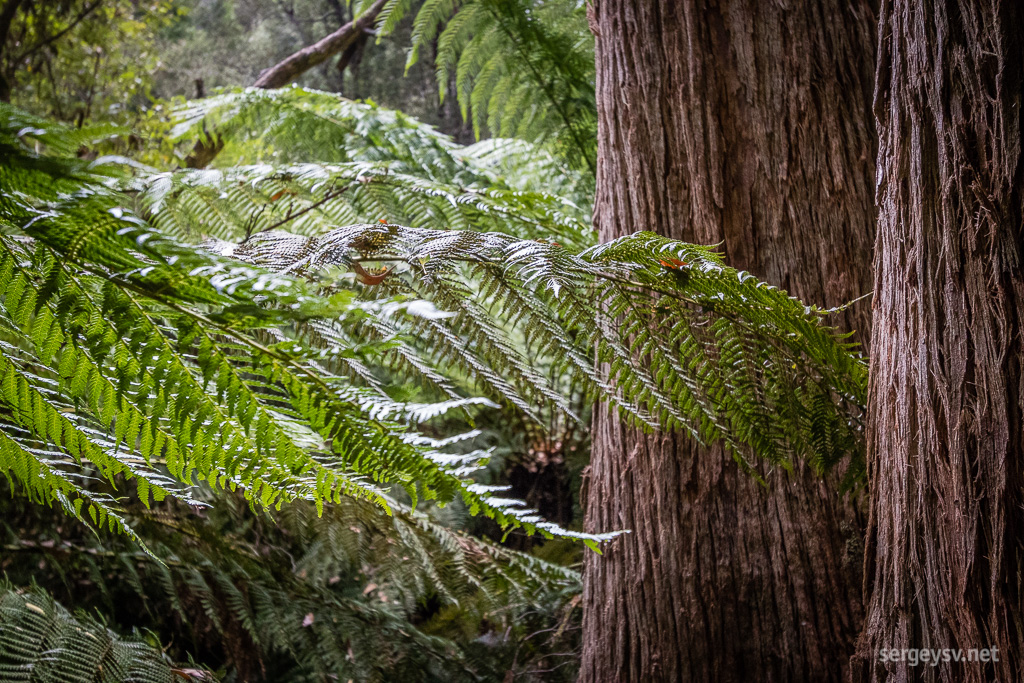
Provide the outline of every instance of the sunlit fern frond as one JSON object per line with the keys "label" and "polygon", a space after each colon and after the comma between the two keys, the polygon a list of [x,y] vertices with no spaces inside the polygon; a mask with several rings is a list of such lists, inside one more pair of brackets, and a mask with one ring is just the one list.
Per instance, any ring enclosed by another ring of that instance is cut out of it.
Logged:
{"label": "sunlit fern frond", "polygon": [[338,164],[312,164],[241,166],[225,169],[190,170],[149,175],[134,182],[138,210],[164,232],[190,240],[209,238],[239,242],[251,235],[284,226],[295,232],[314,236],[334,227],[361,222],[400,222],[442,228],[506,232],[524,237],[553,239],[580,246],[590,245],[593,233],[579,206],[546,193],[517,191],[484,185],[468,186],[444,183],[396,171],[388,163],[351,162]]}
{"label": "sunlit fern frond", "polygon": [[[566,408],[561,392],[535,371],[537,357],[550,359],[600,396],[616,401],[633,419],[650,427],[680,427],[708,440],[724,439],[741,460],[753,452],[786,466],[794,456],[809,458],[821,470],[853,453],[851,473],[860,468],[864,362],[830,330],[821,314],[746,275],[724,267],[710,250],[674,242],[661,243],[651,232],[585,251],[592,241],[582,219],[533,187],[506,194],[442,186],[438,181],[357,163],[249,167],[160,176],[141,188],[138,198],[153,221],[181,234],[209,234],[226,241],[217,250],[300,276],[326,269],[328,278],[345,277],[384,284],[373,291],[414,300],[425,297],[451,316],[401,322],[377,313],[355,328],[321,324],[303,331],[310,344],[367,339],[392,342],[388,366],[452,396],[452,379],[467,381],[524,412],[536,414],[538,405]],[[493,174],[521,143],[494,141],[467,148],[463,158]],[[353,272],[361,260],[399,266],[407,272],[367,277]],[[511,182],[521,184],[551,177],[558,163],[534,156],[541,168]],[[373,385],[372,371],[349,364],[349,372]],[[309,240],[278,232],[277,228],[304,234]],[[232,243],[249,236],[238,249]],[[384,225],[368,225],[380,217]]]}
{"label": "sunlit fern frond", "polygon": [[[579,173],[544,147],[516,138],[490,139],[465,148],[432,127],[400,112],[369,103],[355,102],[331,93],[293,86],[275,90],[252,88],[225,89],[212,96],[169,108],[169,141],[189,143],[212,136],[223,145],[209,165],[223,168],[258,163],[304,163],[387,162],[392,170],[443,183],[539,192],[564,197],[570,194],[562,189],[592,184],[592,177]],[[589,202],[582,191],[575,192]]]}
{"label": "sunlit fern frond", "polygon": [[[400,485],[414,500],[420,495],[445,501],[455,498],[506,525],[523,525],[550,534],[564,531],[529,516],[516,502],[497,498],[437,458],[410,433],[408,424],[371,415],[372,405],[343,379],[321,374],[315,364],[334,352],[304,346],[297,338],[266,344],[264,334],[317,318],[340,320],[363,314],[349,293],[323,297],[301,281],[175,242],[129,211],[130,198],[82,174],[73,160],[79,187],[52,200],[23,192],[18,183],[32,158],[45,158],[23,145],[33,127],[12,125],[0,131],[6,146],[29,160],[7,163],[4,176],[14,202],[0,214],[6,234],[0,241],[0,320],[7,343],[0,351],[0,387],[5,427],[3,473],[43,503],[58,501],[74,516],[130,533],[109,493],[131,483],[144,503],[170,495],[185,496],[198,479],[220,488],[241,488],[254,505],[270,508],[295,499],[313,500],[319,508],[348,494],[386,506],[385,489]],[[111,490],[103,497],[77,480],[87,473]],[[49,167],[60,168],[61,157],[48,156]],[[7,121],[17,123],[17,112],[7,114]]]}
{"label": "sunlit fern frond", "polygon": [[794,458],[806,458],[821,471],[851,456],[856,469],[861,461],[866,368],[863,358],[825,323],[827,312],[816,310],[743,272],[726,267],[713,250],[643,232],[582,251],[541,240],[524,240],[505,234],[365,224],[343,227],[316,238],[275,232],[257,235],[232,250],[234,257],[313,278],[325,287],[351,287],[349,270],[364,271],[371,261],[393,268],[379,283],[361,289],[366,298],[401,296],[430,301],[449,316],[413,319],[410,323],[373,315],[354,336],[381,334],[381,328],[414,341],[391,355],[398,367],[406,367],[410,355],[442,377],[461,371],[492,397],[526,410],[543,402],[565,409],[562,394],[535,370],[524,349],[534,349],[557,362],[572,377],[590,387],[593,396],[615,402],[630,419],[649,428],[680,428],[706,440],[723,439],[741,462],[752,454],[787,468]]}
{"label": "sunlit fern frond", "polygon": [[172,110],[169,139],[190,144],[200,137],[214,136],[225,144],[214,161],[219,167],[266,162],[278,163],[311,162],[339,163],[354,161],[394,163],[396,170],[446,182],[472,182],[480,180],[480,171],[458,157],[460,146],[432,127],[402,113],[372,104],[355,102],[326,92],[292,86],[276,90],[253,88],[227,89],[207,98],[191,101]]}
{"label": "sunlit fern frond", "polygon": [[224,147],[210,166],[223,170],[196,170],[172,174],[140,173],[142,200],[159,211],[166,200],[181,212],[167,229],[188,231],[228,240],[260,230],[303,210],[291,230],[306,232],[317,226],[370,222],[381,218],[428,227],[447,227],[514,232],[525,237],[548,237],[581,246],[593,243],[590,216],[592,180],[574,171],[542,148],[521,140],[494,140],[463,148],[425,125],[394,111],[352,102],[331,94],[297,88],[272,91],[254,89],[227,91],[174,110],[175,138],[190,142],[213,131]]}
{"label": "sunlit fern frond", "polygon": [[462,156],[487,170],[503,182],[520,191],[547,194],[571,200],[577,206],[590,208],[595,190],[593,177],[575,172],[562,161],[543,147],[517,138],[489,138],[463,148]]}

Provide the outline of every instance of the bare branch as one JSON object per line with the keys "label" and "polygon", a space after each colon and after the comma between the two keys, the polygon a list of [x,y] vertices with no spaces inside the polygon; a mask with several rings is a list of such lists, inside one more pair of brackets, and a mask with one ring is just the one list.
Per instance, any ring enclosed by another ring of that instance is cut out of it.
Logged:
{"label": "bare branch", "polygon": [[388,0],[378,0],[360,16],[317,42],[294,53],[282,61],[261,73],[254,86],[259,88],[274,89],[288,84],[304,72],[343,51],[355,42],[373,23]]}
{"label": "bare branch", "polygon": [[[277,64],[262,72],[252,86],[264,89],[275,89],[285,86],[306,71],[355,44],[369,28],[385,5],[388,0],[378,0],[361,15],[319,41],[296,52]],[[223,147],[223,140],[215,135],[209,135],[207,139],[196,142],[192,152],[186,159],[186,168],[205,168],[220,152]]]}

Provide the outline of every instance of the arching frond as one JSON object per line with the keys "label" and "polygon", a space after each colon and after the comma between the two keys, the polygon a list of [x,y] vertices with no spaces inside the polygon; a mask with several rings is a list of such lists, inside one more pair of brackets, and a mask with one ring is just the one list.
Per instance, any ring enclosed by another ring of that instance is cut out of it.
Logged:
{"label": "arching frond", "polygon": [[[76,161],[36,152],[44,137],[8,112],[3,143],[12,153],[3,173],[9,192],[2,216],[10,231],[30,238],[3,237],[0,255],[0,322],[5,322],[0,384],[7,423],[7,475],[40,499],[63,501],[72,514],[124,530],[112,498],[95,496],[74,479],[87,471],[112,488],[131,481],[143,499],[187,495],[197,481],[243,491],[252,504],[270,508],[298,498],[322,505],[352,495],[386,506],[389,487],[444,502],[460,497],[470,509],[511,525],[595,542],[603,538],[561,529],[469,478],[465,457],[430,448],[381,390],[376,371],[407,373],[435,390],[445,406],[468,405],[460,389],[478,390],[529,415],[544,405],[576,418],[559,387],[538,370],[531,354],[539,354],[643,427],[684,429],[704,440],[723,440],[742,464],[752,455],[787,468],[794,458],[806,458],[821,470],[849,457],[855,472],[861,462],[861,416],[866,378],[864,361],[826,325],[824,314],[722,263],[713,250],[640,233],[595,247],[564,246],[530,232],[581,234],[580,225],[548,195],[460,187],[363,161],[159,173],[134,179],[130,197]],[[408,228],[392,222],[348,224],[357,214],[393,214],[450,229]],[[172,239],[168,234],[238,239],[204,250]],[[40,174],[51,174],[62,188],[35,196]],[[367,262],[387,263],[393,270],[366,270]],[[277,231],[284,224],[308,234]],[[494,224],[509,232],[482,232]]]}
{"label": "arching frond", "polygon": [[[478,136],[485,126],[493,135],[551,142],[559,154],[577,166],[594,172],[596,155],[596,111],[593,81],[594,65],[593,43],[586,17],[586,3],[527,0],[426,0],[414,18],[409,67],[419,59],[424,46],[436,43],[436,75],[442,98],[448,93],[451,81],[464,116],[472,120]],[[386,36],[409,7],[407,2],[392,2],[378,17],[378,32]]]}
{"label": "arching frond", "polygon": [[[338,266],[363,271],[365,262],[389,263],[394,270],[364,293],[399,294],[428,300],[454,316],[389,325],[422,343],[394,359],[401,364],[414,353],[425,367],[461,368],[494,398],[528,409],[540,401],[562,406],[560,394],[534,371],[518,340],[542,350],[599,396],[618,404],[627,416],[646,427],[681,428],[707,440],[723,439],[741,460],[751,453],[787,467],[794,457],[808,458],[821,471],[851,455],[859,464],[866,364],[825,322],[827,312],[814,309],[745,273],[726,267],[714,251],[643,232],[579,252],[545,241],[523,240],[505,234],[434,230],[367,224],[343,227],[317,238],[275,232],[257,235],[233,250],[233,256],[279,270],[311,276],[327,287],[344,285]],[[362,332],[368,334],[387,321],[375,321]],[[591,348],[603,369],[595,369]]]}
{"label": "arching frond", "polygon": [[240,166],[222,171],[212,169],[150,175],[136,182],[140,212],[149,217],[162,231],[188,239],[242,240],[253,234],[285,226],[295,232],[316,236],[327,228],[361,222],[405,222],[442,228],[504,231],[524,237],[554,239],[581,246],[589,244],[591,232],[578,207],[547,194],[447,184],[396,171],[385,163],[352,162],[341,164],[321,164]]}
{"label": "arching frond", "polygon": [[[220,488],[242,489],[253,504],[269,508],[299,498],[320,506],[348,494],[386,506],[385,488],[399,485],[414,499],[420,495],[445,501],[460,497],[470,508],[506,524],[581,537],[532,517],[514,501],[504,500],[479,487],[410,436],[407,425],[371,415],[372,407],[342,379],[320,373],[314,364],[326,357],[323,349],[309,349],[296,339],[267,344],[263,330],[285,330],[299,322],[320,318],[341,321],[362,314],[349,295],[323,297],[304,282],[183,245],[164,235],[128,210],[129,198],[85,176],[76,163],[39,155],[25,141],[36,133],[10,113],[0,134],[14,161],[5,166],[5,194],[13,198],[0,215],[8,231],[28,236],[30,241],[5,235],[0,242],[0,320],[10,344],[0,350],[0,388],[8,443],[4,471],[16,484],[47,502],[59,499],[80,520],[84,508],[95,524],[127,530],[108,499],[94,496],[75,477],[88,473],[112,489],[132,483],[143,500],[182,495],[199,480]],[[46,158],[44,170],[63,180],[78,174],[78,189],[53,201],[26,192],[36,181],[21,171]],[[43,489],[34,476],[45,472]],[[585,537],[592,544],[604,537]]]}
{"label": "arching frond", "polygon": [[459,146],[433,128],[397,111],[341,98],[334,94],[293,86],[275,90],[252,88],[229,89],[207,98],[191,101],[173,111],[169,139],[189,143],[206,135],[213,135],[225,144],[216,158],[217,165],[230,166],[238,164],[312,162],[338,163],[354,161],[373,162],[387,161],[398,165],[393,169],[445,182],[472,182],[480,179],[480,171],[458,157]]}
{"label": "arching frond", "polygon": [[224,170],[143,175],[139,185],[145,206],[159,210],[165,201],[177,207],[167,228],[177,234],[202,234],[222,239],[236,239],[296,215],[289,229],[312,234],[316,226],[371,222],[381,218],[421,226],[513,232],[525,237],[543,237],[583,246],[594,241],[589,224],[592,180],[569,168],[544,149],[521,140],[489,140],[466,148],[398,112],[346,100],[331,94],[297,88],[270,91],[251,89],[230,91],[185,105],[174,113],[176,138],[190,142],[213,130],[224,147],[213,163]]}

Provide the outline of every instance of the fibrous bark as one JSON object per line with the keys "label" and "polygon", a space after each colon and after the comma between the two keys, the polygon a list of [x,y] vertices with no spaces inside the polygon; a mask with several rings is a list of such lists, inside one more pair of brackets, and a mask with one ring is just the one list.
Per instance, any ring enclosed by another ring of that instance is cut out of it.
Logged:
{"label": "fibrous bark", "polygon": [[[875,20],[869,2],[793,2],[665,0],[598,0],[590,20],[596,36],[599,125],[598,191],[595,218],[602,241],[644,229],[686,241],[720,245],[729,264],[753,273],[811,303],[834,306],[868,293],[874,224],[872,203],[875,142],[870,106]],[[761,487],[718,447],[699,447],[681,434],[646,435],[626,427],[604,407],[597,410],[585,525],[591,530],[631,529],[600,556],[589,554],[585,564],[583,681],[840,681],[861,624],[859,555],[860,527],[854,504],[838,495],[837,487],[798,464],[793,476],[761,470],[770,488]],[[866,339],[870,315],[861,303],[836,322]]]}
{"label": "fibrous bark", "polygon": [[[871,506],[866,577],[871,590],[864,635],[854,662],[855,681],[1024,681],[1024,425],[1024,329],[1024,166],[1021,161],[1021,112],[1024,75],[1024,7],[1016,0],[979,2],[887,0],[881,5],[875,109],[879,132],[877,204],[879,209],[868,441]],[[998,662],[955,662],[953,657],[995,646]],[[911,665],[910,647],[940,652],[940,662]]]}

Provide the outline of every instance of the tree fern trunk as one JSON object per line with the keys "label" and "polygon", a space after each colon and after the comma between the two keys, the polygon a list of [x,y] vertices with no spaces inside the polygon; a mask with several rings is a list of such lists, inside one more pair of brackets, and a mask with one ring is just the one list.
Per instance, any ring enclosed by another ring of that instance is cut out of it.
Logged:
{"label": "tree fern trunk", "polygon": [[[864,635],[855,662],[856,681],[1022,681],[1024,677],[1024,367],[1024,164],[1021,160],[1021,114],[1024,71],[1024,9],[1018,0],[983,2],[888,2],[882,4],[875,108],[880,133],[875,314],[868,436],[872,508],[869,532],[867,585],[872,587]],[[879,650],[917,648],[969,650],[996,647],[997,663],[940,661],[911,667],[907,661],[881,663]]]}
{"label": "tree fern trunk", "polygon": [[[592,11],[591,24],[596,35],[599,124],[598,194],[595,216],[602,241],[645,228],[682,240],[721,245],[729,261],[811,302],[834,306],[868,292],[874,227],[872,197],[875,143],[870,108],[875,20],[869,2],[793,1],[786,7],[758,0],[706,3],[689,0],[600,0]],[[771,490],[762,489],[717,447],[701,447],[679,434],[647,436],[626,427],[602,408],[595,419],[594,448],[588,485],[587,526],[590,530],[632,529],[601,556],[586,556],[584,646],[581,681],[839,681],[861,625],[859,526],[855,507],[801,466],[792,477],[765,471]],[[861,303],[840,322],[867,339],[868,309]]]}

